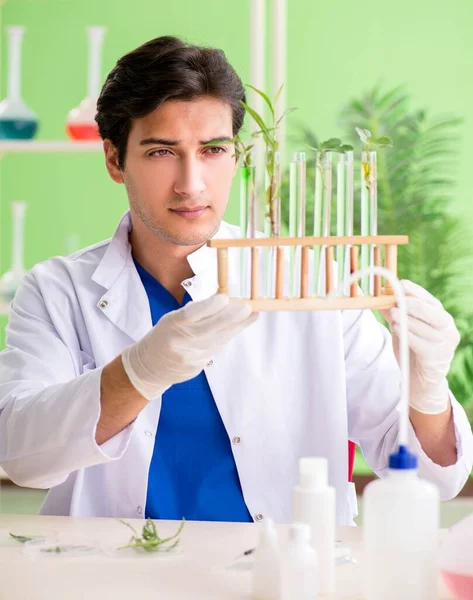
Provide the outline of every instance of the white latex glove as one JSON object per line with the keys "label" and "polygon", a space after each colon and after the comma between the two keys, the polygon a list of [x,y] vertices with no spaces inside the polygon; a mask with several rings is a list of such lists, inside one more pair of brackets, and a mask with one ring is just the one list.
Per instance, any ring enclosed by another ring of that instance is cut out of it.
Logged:
{"label": "white latex glove", "polygon": [[[408,280],[401,281],[406,297],[408,317],[408,340],[410,352],[410,405],[420,412],[428,414],[439,414],[447,409],[449,402],[448,384],[446,378],[457,346],[460,340],[460,335],[451,316],[443,307],[441,302],[420,286]],[[396,357],[399,363],[399,307],[381,312],[391,327],[393,339],[393,345]]]}
{"label": "white latex glove", "polygon": [[252,313],[251,307],[247,303],[230,304],[228,296],[219,294],[202,301],[190,302],[184,307],[164,315],[147,335],[122,353],[122,364],[133,386],[148,400],[161,394],[174,384],[188,380],[198,375],[203,369],[217,350],[225,344],[239,332],[253,323],[258,317],[258,313]]}

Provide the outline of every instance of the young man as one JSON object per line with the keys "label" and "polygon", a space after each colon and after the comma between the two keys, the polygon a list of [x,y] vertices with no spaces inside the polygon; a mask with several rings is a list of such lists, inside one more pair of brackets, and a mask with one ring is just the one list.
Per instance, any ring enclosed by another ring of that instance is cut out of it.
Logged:
{"label": "young man", "polygon": [[[242,127],[244,91],[240,80],[221,51],[187,45],[175,38],[165,37],[151,41],[120,59],[106,80],[98,104],[97,120],[104,143],[106,166],[111,179],[126,186],[130,207],[113,238],[66,258],[56,257],[32,268],[12,303],[6,350],[0,356],[0,465],[18,485],[51,489],[41,511],[45,514],[249,521],[270,516],[283,523],[291,520],[290,496],[300,456],[321,455],[329,459],[331,483],[336,487],[338,524],[351,524],[354,511],[347,475],[347,439],[358,442],[372,468],[382,477],[398,437],[399,370],[389,334],[368,311],[252,314],[248,305],[232,306],[217,290],[215,252],[204,244],[210,237],[238,237],[238,230],[222,222],[236,165],[232,144],[214,145],[215,140],[231,139]],[[437,483],[444,499],[456,495],[467,479],[473,460],[472,434],[464,411],[449,392],[445,378],[459,337],[452,319],[426,291],[407,281],[411,359],[411,448],[418,454],[421,475]],[[399,319],[396,309],[387,315],[394,325]]]}

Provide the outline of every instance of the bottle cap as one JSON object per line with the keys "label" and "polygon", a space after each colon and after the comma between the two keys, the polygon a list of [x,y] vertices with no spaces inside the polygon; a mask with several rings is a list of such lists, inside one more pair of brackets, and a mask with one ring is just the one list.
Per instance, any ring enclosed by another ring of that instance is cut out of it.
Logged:
{"label": "bottle cap", "polygon": [[400,445],[397,452],[390,455],[389,460],[389,468],[396,470],[415,470],[417,467],[417,456],[409,451],[406,445]]}
{"label": "bottle cap", "polygon": [[328,487],[328,462],[326,458],[318,457],[305,457],[300,459],[299,464],[300,484],[303,489],[322,489]]}

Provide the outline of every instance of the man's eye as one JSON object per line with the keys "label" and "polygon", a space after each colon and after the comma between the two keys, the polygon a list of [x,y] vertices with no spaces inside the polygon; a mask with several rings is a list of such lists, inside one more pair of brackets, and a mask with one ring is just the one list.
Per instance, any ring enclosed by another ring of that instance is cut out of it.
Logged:
{"label": "man's eye", "polygon": [[215,146],[211,146],[206,149],[207,153],[209,153],[215,155],[217,155],[226,152],[226,149],[222,147]]}
{"label": "man's eye", "polygon": [[171,153],[166,149],[157,149],[159,150],[155,150],[150,153],[149,156],[164,156]]}

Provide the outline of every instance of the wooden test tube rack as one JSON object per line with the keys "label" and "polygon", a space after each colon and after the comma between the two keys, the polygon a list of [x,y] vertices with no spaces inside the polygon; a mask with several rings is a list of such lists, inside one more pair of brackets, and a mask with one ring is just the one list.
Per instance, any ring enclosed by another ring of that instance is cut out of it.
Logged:
{"label": "wooden test tube rack", "polygon": [[[397,276],[397,246],[408,244],[408,236],[374,236],[288,237],[236,239],[214,239],[207,242],[208,247],[217,248],[218,276],[218,293],[229,294],[228,248],[251,248],[250,274],[250,298],[233,298],[232,302],[248,302],[255,311],[333,310],[358,309],[385,309],[393,307],[396,303],[391,286],[387,281],[383,284],[379,275],[374,276],[373,295],[359,295],[357,283],[351,284],[349,296],[343,297],[338,296],[329,299],[319,296],[309,296],[309,250],[316,245],[326,247],[325,258],[325,291],[328,296],[336,287],[333,276],[334,246],[349,246],[350,266],[350,273],[358,271],[358,247],[365,245],[373,246],[373,265],[383,266]],[[284,279],[284,256],[283,247],[301,247],[299,297],[283,297]],[[259,250],[264,247],[276,248],[274,297],[261,297],[258,289],[259,275]],[[381,265],[383,245],[385,264]]]}

